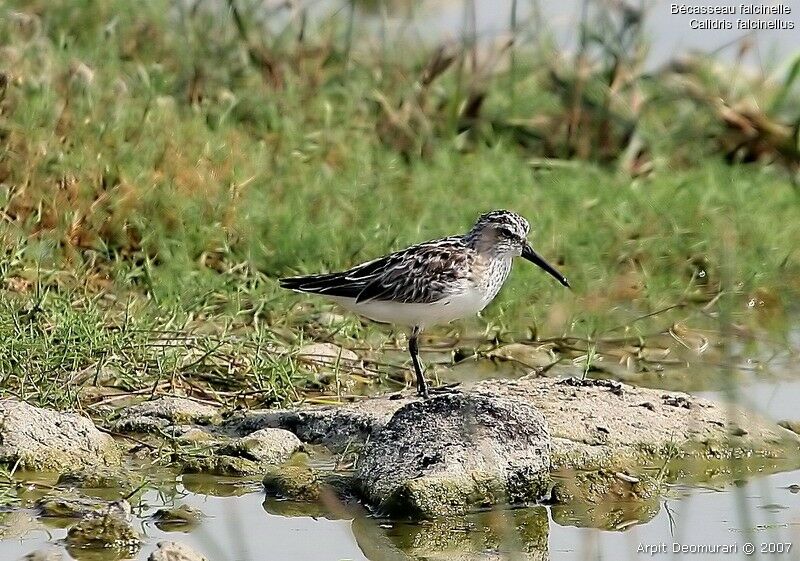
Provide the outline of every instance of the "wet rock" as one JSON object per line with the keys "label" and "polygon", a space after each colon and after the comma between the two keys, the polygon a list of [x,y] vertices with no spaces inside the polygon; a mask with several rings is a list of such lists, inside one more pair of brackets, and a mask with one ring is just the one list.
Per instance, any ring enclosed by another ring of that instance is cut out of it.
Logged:
{"label": "wet rock", "polygon": [[16,465],[24,469],[60,472],[67,468],[73,469],[85,467],[120,466],[122,457],[120,449],[110,436],[99,431],[90,420],[75,414],[67,414],[32,406],[18,400],[0,399],[0,464]]}
{"label": "wet rock", "polygon": [[58,478],[57,485],[63,487],[70,487],[84,489],[112,489],[117,491],[122,495],[126,495],[138,487],[141,483],[141,478],[135,476],[129,472],[119,469],[102,469],[91,470],[85,469],[63,473]]}
{"label": "wet rock", "polygon": [[778,425],[800,435],[800,421],[794,420],[782,420],[778,422]]}
{"label": "wet rock", "polygon": [[203,513],[197,509],[185,504],[170,508],[163,508],[156,511],[152,517],[157,527],[163,531],[184,530],[190,530],[199,525],[203,517]]}
{"label": "wet rock", "polygon": [[281,429],[261,429],[246,436],[227,440],[222,437],[209,445],[187,448],[176,454],[174,460],[182,466],[184,473],[204,473],[235,476],[260,474],[271,467],[287,461],[294,453],[302,448],[302,442],[291,432]]}
{"label": "wet rock", "polygon": [[609,504],[620,502],[636,504],[640,501],[657,499],[661,491],[661,482],[651,473],[646,472],[635,476],[616,471],[599,468],[583,470],[578,470],[562,466],[555,471],[556,481],[548,501],[554,504],[590,504],[594,505],[598,503]]}
{"label": "wet rock", "polygon": [[223,425],[224,429],[235,434],[248,434],[263,428],[282,428],[293,432],[303,443],[322,444],[334,451],[341,452],[363,445],[373,432],[387,423],[398,409],[405,404],[413,402],[417,398],[409,396],[394,400],[383,398],[368,399],[357,403],[340,406],[326,406],[281,410],[247,411],[233,416]]}
{"label": "wet rock", "polygon": [[[115,425],[117,432],[150,433],[166,432],[169,427],[178,427],[182,425],[212,425],[217,424],[222,420],[218,408],[181,397],[166,396],[154,400],[141,403],[128,407],[121,411],[120,416]],[[183,434],[192,427],[182,427],[179,433]]]}
{"label": "wet rock", "polygon": [[[732,458],[752,454],[770,457],[782,457],[787,450],[798,450],[800,439],[775,424],[739,407],[714,402],[679,392],[667,392],[591,379],[579,387],[564,381],[543,379],[536,383],[504,383],[504,393],[527,394],[548,419],[554,441],[554,466],[577,469],[604,468],[613,473],[625,470],[627,466],[643,462],[655,456],[664,457]],[[598,426],[605,427],[602,446],[598,446]],[[652,407],[641,407],[641,403],[649,403]]]}
{"label": "wet rock", "polygon": [[[770,421],[740,407],[715,402],[683,393],[635,387],[611,381],[543,378],[516,380],[487,380],[463,388],[463,393],[481,392],[486,395],[511,396],[524,400],[541,411],[548,423],[553,440],[554,464],[581,468],[589,466],[625,467],[631,458],[648,459],[654,455],[667,456],[672,455],[677,444],[677,455],[699,457],[735,457],[752,454],[770,457],[781,457],[800,448],[800,437]],[[267,426],[284,428],[293,432],[304,442],[325,444],[338,451],[364,443],[386,425],[398,409],[419,400],[409,395],[400,399],[380,397],[338,407],[310,407],[302,409],[246,412],[230,420],[229,430],[250,431]]]}
{"label": "wet rock", "polygon": [[[740,407],[717,403],[683,393],[640,388],[605,380],[541,379],[505,383],[498,387],[502,392],[528,396],[548,420],[553,440],[553,468],[564,476],[557,479],[553,497],[559,502],[578,500],[606,503],[618,499],[649,500],[659,494],[661,482],[641,471],[641,466],[668,458],[694,458],[704,462],[713,459],[731,459],[748,456],[779,458],[800,450],[800,439],[769,421]],[[615,475],[621,471],[639,480],[634,484],[622,481]]]}
{"label": "wet rock", "polygon": [[226,476],[241,476],[258,474],[260,470],[259,464],[249,459],[225,455],[219,455],[210,450],[197,453],[181,453],[173,457],[173,462],[181,467],[182,472],[188,474],[199,473]]}
{"label": "wet rock", "polygon": [[141,544],[140,537],[138,533],[129,522],[128,518],[113,512],[105,514],[91,514],[83,518],[80,522],[69,529],[65,540],[68,550],[75,557],[71,550],[92,549],[113,549],[121,552],[134,553],[138,550]]}
{"label": "wet rock", "polygon": [[274,428],[266,428],[255,431],[247,436],[236,439],[218,449],[218,453],[226,455],[242,457],[264,465],[276,465],[287,461],[294,453],[302,448],[302,443],[296,435],[287,430]]}
{"label": "wet rock", "polygon": [[305,466],[285,466],[270,470],[263,478],[262,483],[268,496],[272,496],[290,500],[315,502],[319,500],[322,494],[323,480],[315,470]]}
{"label": "wet rock", "polygon": [[45,496],[36,501],[35,506],[40,516],[58,518],[80,518],[91,515],[104,515],[110,513],[124,517],[128,517],[132,509],[126,500],[114,501],[107,501],[100,499],[61,494],[57,496]]}
{"label": "wet rock", "polygon": [[20,559],[20,561],[61,561],[64,559],[63,552],[59,549],[55,547],[47,547],[49,548],[40,549],[29,553]]}
{"label": "wet rock", "polygon": [[102,506],[103,501],[76,497],[71,498],[65,497],[45,497],[36,501],[35,506],[40,516],[44,517],[63,518],[80,518],[94,511]]}
{"label": "wet rock", "polygon": [[[642,472],[641,466],[666,458],[686,458],[702,461],[754,457],[765,459],[797,458],[800,450],[800,436],[741,407],[718,403],[679,392],[641,388],[613,381],[541,378],[518,380],[486,380],[462,389],[464,395],[480,394],[489,400],[516,399],[540,411],[548,424],[551,437],[552,469],[560,473],[553,496],[558,501],[570,501],[577,498],[597,502],[612,498],[647,499],[659,493],[661,482]],[[292,431],[304,442],[326,445],[335,451],[358,451],[368,441],[373,441],[390,422],[397,411],[420,401],[409,392],[396,399],[380,397],[336,407],[311,407],[289,410],[253,411],[236,414],[223,427],[234,434],[244,434],[260,428],[277,427]],[[408,439],[423,438],[428,421],[427,417],[408,427]],[[375,455],[375,449],[366,449],[358,462],[368,461],[366,454]],[[622,481],[617,473],[625,473],[639,482]],[[575,477],[563,477],[565,473],[580,474]],[[782,469],[794,469],[782,464]]]}
{"label": "wet rock", "polygon": [[306,466],[298,465],[286,465],[273,468],[266,473],[262,480],[263,485],[267,496],[296,501],[317,502],[327,493],[338,498],[338,500],[349,500],[355,494],[355,484],[351,473],[346,473],[316,470]]}
{"label": "wet rock", "polygon": [[449,394],[407,404],[398,410],[386,426],[375,433],[360,454],[356,467],[356,479],[368,501],[390,515],[418,518],[432,518],[446,514],[462,514],[474,508],[538,500],[543,497],[549,486],[550,440],[545,420],[537,409],[522,399],[473,391],[466,394]]}
{"label": "wet rock", "polygon": [[157,544],[157,549],[148,557],[148,561],[207,561],[207,558],[186,545],[181,543],[164,541]]}
{"label": "wet rock", "polygon": [[227,478],[209,477],[204,474],[197,474],[187,473],[182,476],[182,482],[186,491],[196,494],[218,497],[238,497],[253,493],[253,483],[251,479],[242,477],[234,478]]}

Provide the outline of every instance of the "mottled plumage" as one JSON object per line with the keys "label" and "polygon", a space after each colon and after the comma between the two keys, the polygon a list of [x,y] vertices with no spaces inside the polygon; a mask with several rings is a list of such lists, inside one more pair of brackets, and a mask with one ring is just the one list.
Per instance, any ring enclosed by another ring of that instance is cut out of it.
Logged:
{"label": "mottled plumage", "polygon": [[457,236],[422,243],[359,265],[342,272],[281,279],[281,287],[300,291],[354,299],[356,304],[372,300],[378,300],[405,303],[429,303],[437,301],[463,285],[478,256],[466,245],[463,237]]}
{"label": "mottled plumage", "polygon": [[381,322],[405,324],[413,327],[409,346],[416,373],[419,393],[427,397],[427,388],[417,356],[417,338],[423,327],[451,321],[477,313],[493,300],[509,274],[513,257],[521,256],[537,264],[568,287],[567,279],[535,253],[526,240],[530,227],[524,218],[513,212],[499,210],[482,214],[467,234],[428,241],[356,266],[341,272],[280,279],[281,286],[292,290],[323,295],[368,318]]}

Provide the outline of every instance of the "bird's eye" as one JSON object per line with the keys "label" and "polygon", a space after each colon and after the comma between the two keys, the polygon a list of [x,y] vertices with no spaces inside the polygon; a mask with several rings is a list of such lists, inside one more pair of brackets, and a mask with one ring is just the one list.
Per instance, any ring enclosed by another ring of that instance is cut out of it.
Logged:
{"label": "bird's eye", "polygon": [[500,235],[500,236],[505,238],[512,239],[516,238],[516,235],[510,229],[503,227],[501,227],[497,229]]}

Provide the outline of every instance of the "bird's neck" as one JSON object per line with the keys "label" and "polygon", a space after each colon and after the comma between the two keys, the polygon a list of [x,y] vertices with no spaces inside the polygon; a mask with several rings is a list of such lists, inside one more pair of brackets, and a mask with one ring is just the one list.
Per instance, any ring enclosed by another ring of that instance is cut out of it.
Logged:
{"label": "bird's neck", "polygon": [[512,258],[494,258],[488,259],[481,285],[481,289],[483,293],[483,300],[487,303],[494,299],[497,294],[508,277],[511,268]]}

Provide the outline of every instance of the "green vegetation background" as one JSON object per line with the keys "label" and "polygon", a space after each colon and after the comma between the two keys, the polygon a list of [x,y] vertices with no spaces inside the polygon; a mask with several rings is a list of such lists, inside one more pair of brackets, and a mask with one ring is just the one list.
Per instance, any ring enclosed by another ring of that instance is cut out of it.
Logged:
{"label": "green vegetation background", "polygon": [[[798,101],[795,80],[798,64],[767,79],[722,70],[711,60],[695,60],[681,71],[644,72],[642,62],[646,39],[637,34],[622,59],[619,45],[597,39],[577,60],[555,52],[546,43],[495,46],[484,63],[473,45],[447,55],[431,46],[397,48],[351,27],[346,17],[264,26],[254,5],[232,3],[212,9],[176,2],[34,0],[0,5],[0,382],[1,390],[63,407],[80,402],[74,373],[113,370],[117,388],[139,391],[184,377],[229,396],[257,394],[267,402],[295,399],[309,379],[290,352],[306,340],[364,341],[377,348],[390,333],[347,316],[331,328],[325,302],[280,291],[275,280],[281,275],[335,270],[429,238],[465,231],[481,211],[510,208],[531,219],[533,246],[566,273],[575,289],[569,293],[535,268],[517,265],[507,286],[482,319],[441,329],[439,333],[476,331],[495,341],[530,337],[599,336],[607,330],[672,305],[704,312],[691,318],[700,326],[725,300],[744,326],[786,321],[800,291],[800,194],[796,186]],[[647,333],[653,322],[633,322],[625,332]]]}

